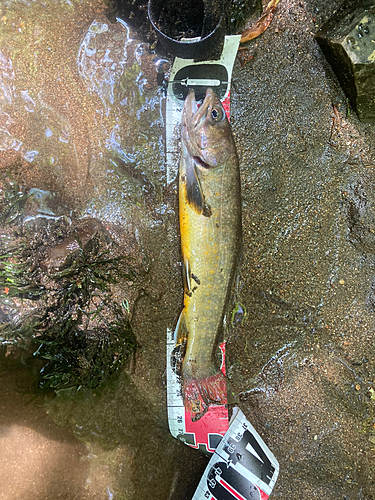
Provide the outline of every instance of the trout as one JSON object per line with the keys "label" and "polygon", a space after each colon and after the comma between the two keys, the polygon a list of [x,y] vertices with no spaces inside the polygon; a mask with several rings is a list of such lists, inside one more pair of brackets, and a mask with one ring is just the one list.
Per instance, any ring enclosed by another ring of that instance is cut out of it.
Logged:
{"label": "trout", "polygon": [[212,89],[207,89],[205,98],[199,109],[195,100],[194,90],[190,92],[185,100],[182,118],[181,141],[181,155],[179,171],[179,214],[184,285],[184,304],[175,332],[175,342],[184,349],[181,371],[184,406],[194,422],[200,418],[211,404],[226,404],[226,381],[223,374],[215,362],[219,340],[223,338],[223,324],[242,247],[240,176],[238,160],[233,137],[227,117],[222,105]]}

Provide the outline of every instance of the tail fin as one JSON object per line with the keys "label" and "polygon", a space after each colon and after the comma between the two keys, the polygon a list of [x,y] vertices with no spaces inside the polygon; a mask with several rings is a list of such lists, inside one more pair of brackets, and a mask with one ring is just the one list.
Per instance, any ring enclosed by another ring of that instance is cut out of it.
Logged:
{"label": "tail fin", "polygon": [[226,378],[220,370],[219,372],[203,379],[187,379],[183,380],[183,390],[185,410],[190,414],[191,419],[193,422],[199,420],[207,411],[210,405],[223,405],[227,404],[227,395]]}
{"label": "tail fin", "polygon": [[221,371],[207,377],[199,379],[184,376],[182,366],[184,358],[188,332],[185,314],[185,309],[183,309],[177,323],[174,334],[175,347],[172,354],[173,358],[171,364],[176,374],[181,376],[182,380],[182,391],[185,409],[190,415],[192,422],[199,420],[206,412],[211,404],[222,405],[227,404],[227,386],[225,377]]}

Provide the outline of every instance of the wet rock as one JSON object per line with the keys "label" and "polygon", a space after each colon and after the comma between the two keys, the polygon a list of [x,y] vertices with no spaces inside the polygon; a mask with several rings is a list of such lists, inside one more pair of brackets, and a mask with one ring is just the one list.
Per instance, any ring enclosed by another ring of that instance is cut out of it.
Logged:
{"label": "wet rock", "polygon": [[73,227],[71,233],[61,241],[48,249],[46,257],[39,264],[42,270],[49,272],[60,269],[66,264],[68,258],[72,257],[81,248],[83,249],[96,233],[100,231],[104,234],[104,229],[100,223],[94,219],[85,219],[78,224],[74,229]]}
{"label": "wet rock", "polygon": [[[273,451],[282,463],[281,476],[272,495],[276,499],[297,498],[296,492],[301,489],[305,499],[318,498],[351,498],[372,498],[373,483],[365,450],[368,413],[372,411],[370,399],[357,389],[359,378],[366,386],[370,379],[335,349],[329,352],[325,349],[303,350],[292,348],[289,353],[281,353],[278,362],[283,361],[284,381],[274,390],[264,390],[266,385],[273,383],[274,373],[264,371],[261,377],[257,377],[258,391],[249,392],[242,404],[242,408],[248,411],[253,423],[256,422],[266,435],[272,433],[272,441]],[[324,419],[320,418],[324,413]]]}
{"label": "wet rock", "polygon": [[375,32],[375,5],[373,0],[358,0],[354,2],[346,2],[316,34],[316,38],[333,69],[353,107],[356,111],[361,121],[368,123],[375,123],[375,100],[374,96],[375,80],[375,48],[374,44]]}
{"label": "wet rock", "polygon": [[8,323],[10,319],[8,314],[2,309],[4,308],[0,308],[0,324],[7,323]]}
{"label": "wet rock", "polygon": [[343,194],[344,199],[347,207],[348,225],[349,232],[348,235],[349,241],[354,245],[362,252],[375,253],[375,218],[373,192],[374,187],[372,182],[367,176],[354,181]]}

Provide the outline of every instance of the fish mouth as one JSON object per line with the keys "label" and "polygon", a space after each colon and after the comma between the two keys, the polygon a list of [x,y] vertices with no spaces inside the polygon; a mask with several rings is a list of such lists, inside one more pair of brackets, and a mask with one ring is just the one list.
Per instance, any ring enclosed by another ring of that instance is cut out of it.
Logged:
{"label": "fish mouth", "polygon": [[183,114],[187,117],[186,118],[190,120],[193,115],[197,112],[198,108],[197,101],[196,103],[195,97],[195,93],[193,89],[191,89],[185,99],[183,110]]}
{"label": "fish mouth", "polygon": [[198,165],[207,169],[213,166],[204,161],[202,152],[206,149],[207,137],[203,131],[206,118],[214,105],[217,98],[214,92],[211,88],[207,88],[203,102],[199,108],[195,98],[195,94],[194,90],[190,90],[188,95],[185,100],[183,111],[182,126],[182,137],[191,155],[195,160]]}
{"label": "fish mouth", "polygon": [[198,105],[195,99],[195,94],[194,90],[190,90],[188,95],[185,100],[184,108],[184,112],[186,117],[189,122],[189,126],[193,128],[198,128],[200,124],[206,116],[208,111],[213,105],[216,97],[214,92],[211,88],[207,88],[205,96],[202,104],[198,109]]}

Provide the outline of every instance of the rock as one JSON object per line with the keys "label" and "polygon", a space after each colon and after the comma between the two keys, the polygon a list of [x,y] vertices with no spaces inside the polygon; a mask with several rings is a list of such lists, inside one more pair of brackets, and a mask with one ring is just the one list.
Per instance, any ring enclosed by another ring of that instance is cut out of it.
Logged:
{"label": "rock", "polygon": [[374,0],[357,0],[353,2],[346,2],[322,27],[315,36],[317,40],[334,71],[343,89],[357,113],[360,120],[367,123],[375,123],[375,4]]}
{"label": "rock", "polygon": [[68,258],[77,253],[80,248],[84,249],[86,245],[93,237],[97,233],[101,231],[105,235],[104,228],[100,223],[94,219],[88,218],[82,220],[62,241],[48,248],[45,259],[39,263],[39,265],[43,271],[49,272],[58,270],[64,267],[67,263]]}

